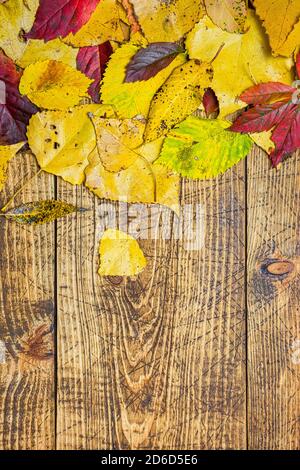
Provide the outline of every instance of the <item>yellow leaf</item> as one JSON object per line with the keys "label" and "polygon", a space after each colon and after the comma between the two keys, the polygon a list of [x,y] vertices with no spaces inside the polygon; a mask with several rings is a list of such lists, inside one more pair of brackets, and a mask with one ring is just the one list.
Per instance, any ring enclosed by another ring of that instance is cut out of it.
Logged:
{"label": "yellow leaf", "polygon": [[65,44],[59,39],[55,39],[46,43],[41,40],[29,40],[26,45],[23,52],[22,56],[17,61],[17,65],[24,68],[36,62],[44,61],[50,59],[62,62],[72,67],[76,68],[76,57],[79,50]]}
{"label": "yellow leaf", "polygon": [[129,167],[136,159],[138,155],[134,150],[143,143],[143,135],[145,127],[145,124],[136,119],[127,119],[123,120],[115,119],[105,119],[97,117],[92,118],[96,131],[98,152],[102,163],[106,170],[116,172]]}
{"label": "yellow leaf", "polygon": [[119,117],[122,118],[131,118],[137,115],[147,116],[152,98],[156,92],[166,80],[175,67],[185,62],[185,54],[179,54],[168,67],[161,71],[154,77],[144,82],[124,83],[126,67],[132,57],[140,48],[132,44],[125,44],[115,51],[111,57],[105,72],[101,90],[101,99],[104,104],[110,104],[114,106]]}
{"label": "yellow leaf", "polygon": [[149,44],[147,40],[144,36],[141,31],[136,31],[138,32],[131,32],[130,39],[131,44],[141,47],[147,47]]}
{"label": "yellow leaf", "polygon": [[148,161],[152,163],[159,157],[162,146],[163,145],[164,137],[161,137],[157,139],[150,142],[147,142],[137,149],[137,152],[143,156]]}
{"label": "yellow leaf", "polygon": [[300,16],[300,4],[299,0],[255,0],[254,2],[257,13],[261,19],[264,27],[269,37],[271,47],[274,53],[289,56],[299,44],[300,40],[300,24],[299,20]]}
{"label": "yellow leaf", "polygon": [[121,42],[129,39],[129,27],[125,11],[123,9],[116,0],[101,0],[89,20],[75,35],[71,33],[63,39],[63,41],[76,47],[82,47],[96,45],[100,44],[108,40],[112,40]]}
{"label": "yellow leaf", "polygon": [[44,111],[33,116],[30,120],[27,133],[29,145],[32,151],[36,156],[38,162],[41,168],[47,172],[60,176],[65,180],[73,184],[81,184],[84,179],[84,171],[88,163],[88,157],[92,150],[96,148],[96,138],[93,125],[88,115],[88,113],[105,117],[114,115],[112,108],[108,106],[92,104],[78,107],[65,111]]}
{"label": "yellow leaf", "polygon": [[249,11],[245,34],[229,33],[214,25],[208,17],[202,19],[188,36],[186,44],[190,57],[208,62],[212,60],[220,48],[224,44],[223,48],[213,62],[214,76],[211,85],[218,97],[220,105],[220,117],[224,117],[243,107],[244,103],[238,100],[238,96],[246,89],[260,82],[277,81],[290,84],[293,82],[293,59],[279,58],[274,58],[271,53],[266,35],[254,12]]}
{"label": "yellow leaf", "polygon": [[199,0],[174,0],[170,1],[162,0],[131,0],[131,4],[133,5],[135,14],[142,29],[146,37],[149,42],[157,42],[176,41],[185,35],[205,13],[203,2]]}
{"label": "yellow leaf", "polygon": [[277,49],[277,53],[283,56],[289,57],[295,51],[296,51],[300,43],[300,19],[295,25],[293,29],[289,35],[288,36],[285,42],[281,47]]}
{"label": "yellow leaf", "polygon": [[57,219],[64,217],[75,212],[82,212],[86,209],[79,208],[63,201],[55,200],[41,200],[23,204],[8,210],[3,210],[6,218],[21,224],[34,225],[42,224],[52,222]]}
{"label": "yellow leaf", "polygon": [[141,157],[137,159],[129,168],[115,173],[107,171],[102,164],[96,149],[89,155],[89,165],[86,169],[86,186],[95,194],[100,198],[131,203],[137,202],[149,204],[156,203],[167,206],[177,213],[179,212],[179,197],[180,181],[179,177],[165,167],[160,165],[153,165],[147,161],[142,152],[142,147],[140,151]]}
{"label": "yellow leaf", "polygon": [[69,107],[74,106],[79,103],[82,98],[89,96],[87,91],[92,81],[79,71],[61,62],[50,60],[38,62],[28,66],[25,70],[22,76],[19,87],[21,93],[25,95],[34,103],[40,107],[48,109],[65,109]]}
{"label": "yellow leaf", "polygon": [[5,2],[0,4],[0,46],[9,57],[15,61],[18,61],[22,56],[26,47],[26,41],[22,37],[23,32],[27,32],[31,29],[39,3],[39,0],[8,0]]}
{"label": "yellow leaf", "polygon": [[171,128],[178,123],[194,112],[202,102],[202,100],[205,88],[209,87],[212,79],[213,73],[211,64],[206,63],[200,64],[198,60],[190,60],[175,69],[152,100],[145,133],[145,141],[153,141],[163,135],[166,135]]}
{"label": "yellow leaf", "polygon": [[271,139],[272,134],[272,130],[268,131],[264,131],[259,133],[255,133],[249,134],[249,136],[254,142],[257,145],[269,154],[275,147],[274,143]]}
{"label": "yellow leaf", "polygon": [[205,5],[207,13],[211,19],[216,25],[225,30],[229,32],[233,32],[238,33],[244,32],[245,23],[247,16],[247,0],[205,0]]}
{"label": "yellow leaf", "polygon": [[138,242],[131,236],[121,231],[113,229],[107,229],[104,233],[100,242],[99,250],[100,260],[100,264],[98,272],[100,276],[134,276],[140,273],[146,266],[147,262],[142,251],[139,246]]}
{"label": "yellow leaf", "polygon": [[5,146],[0,146],[0,191],[2,190],[7,176],[7,169],[8,163],[24,145],[24,142],[20,143],[18,143],[13,145]]}

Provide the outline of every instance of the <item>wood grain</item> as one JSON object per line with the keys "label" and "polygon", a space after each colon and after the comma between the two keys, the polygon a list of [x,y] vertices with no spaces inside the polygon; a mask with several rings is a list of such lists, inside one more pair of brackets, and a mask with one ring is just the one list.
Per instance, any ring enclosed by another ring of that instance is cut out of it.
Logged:
{"label": "wood grain", "polygon": [[[114,210],[125,211],[116,204],[103,203],[81,188],[76,189],[60,182],[58,188],[58,197],[92,209],[90,216],[76,216],[58,222],[58,357],[57,444],[59,449],[205,449],[246,448],[245,307],[244,287],[245,255],[245,200],[244,167],[242,163],[233,170],[214,181],[197,183],[183,183],[182,202],[186,204],[199,202],[204,209],[205,242],[201,250],[187,250],[184,242],[176,239],[174,229],[171,239],[145,240],[140,242],[149,263],[144,273],[136,278],[99,278],[97,274],[100,227],[105,211],[112,214]],[[152,230],[159,233],[161,223],[154,217]],[[160,209],[160,217],[170,217],[170,212]]]}
{"label": "wood grain", "polygon": [[[53,338],[54,304],[54,262],[55,250],[53,226],[25,227],[1,218],[0,223],[1,254],[0,261],[0,307],[1,311],[0,322],[1,359],[0,364],[0,449],[53,449],[55,439],[54,418],[54,361]],[[38,170],[33,157],[28,155],[17,156],[10,164],[8,181],[1,195],[1,208],[19,187]],[[14,204],[53,197],[53,178],[49,175],[42,175],[32,181],[15,200]]]}
{"label": "wood grain", "polygon": [[[164,239],[168,231],[162,229],[168,220],[175,220],[169,210],[160,208],[152,217],[151,228],[160,238],[139,241],[149,261],[146,271],[136,278],[100,278],[97,274],[99,241],[103,224],[108,215],[126,214],[126,206],[100,201],[83,188],[75,188],[59,180],[56,197],[90,209],[89,213],[73,215],[57,222],[57,235],[53,224],[32,228],[0,220],[2,247],[0,266],[1,277],[0,366],[0,449],[52,449],[57,441],[58,449],[244,449],[249,444],[249,449],[299,449],[299,414],[300,410],[299,381],[300,346],[299,293],[299,155],[288,159],[277,172],[270,169],[266,155],[256,149],[248,159],[246,173],[243,163],[214,181],[194,183],[184,181],[182,189],[182,205],[198,202],[203,210],[204,244],[200,250],[187,250],[186,241],[176,239],[176,230],[171,229],[171,239]],[[1,202],[5,202],[20,184],[34,174],[36,166],[32,158],[19,156],[10,164],[9,177]],[[49,175],[42,175],[25,189],[15,203],[55,196],[54,179]],[[57,336],[57,430],[55,434],[55,372],[53,323],[57,303],[58,313]],[[56,237],[57,241],[57,267],[54,266]],[[145,220],[150,215],[143,210],[140,219]],[[245,252],[249,260],[245,272]],[[247,374],[246,378],[246,342],[247,336]]]}
{"label": "wood grain", "polygon": [[300,449],[300,391],[299,387],[300,369],[300,252],[299,238],[300,218],[300,173],[299,154],[292,157],[283,163],[279,170],[271,170],[265,153],[255,150],[248,162],[248,340],[248,394],[249,398],[248,405],[249,449]]}

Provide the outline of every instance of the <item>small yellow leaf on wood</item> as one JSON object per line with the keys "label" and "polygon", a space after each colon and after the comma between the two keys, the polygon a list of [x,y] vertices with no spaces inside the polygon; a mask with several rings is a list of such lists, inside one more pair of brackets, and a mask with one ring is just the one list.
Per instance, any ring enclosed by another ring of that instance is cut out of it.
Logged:
{"label": "small yellow leaf on wood", "polygon": [[170,1],[162,0],[131,0],[131,4],[133,5],[135,14],[145,36],[149,42],[171,42],[176,41],[185,35],[205,13],[205,9],[202,0],[174,0]]}
{"label": "small yellow leaf on wood", "polygon": [[119,3],[115,0],[101,0],[89,20],[77,33],[73,34],[71,33],[63,39],[63,41],[76,47],[83,47],[97,45],[110,40],[121,42],[129,39],[129,35],[130,29],[125,11]]}
{"label": "small yellow leaf on wood", "polygon": [[100,266],[98,272],[100,276],[134,276],[140,273],[146,266],[147,262],[143,253],[139,246],[138,242],[131,236],[121,231],[113,229],[107,229],[104,233],[100,242],[99,250],[100,260]]}
{"label": "small yellow leaf on wood", "polygon": [[104,104],[110,104],[115,107],[117,114],[120,118],[131,118],[138,115],[145,117],[148,115],[151,100],[156,92],[166,80],[175,67],[184,63],[186,59],[184,54],[179,54],[170,65],[161,71],[154,77],[144,82],[124,83],[125,78],[126,68],[131,58],[136,54],[140,47],[134,45],[130,43],[124,45],[117,49],[111,57],[106,69],[101,89],[101,99]]}
{"label": "small yellow leaf on wood", "polygon": [[5,146],[0,146],[0,191],[2,190],[7,176],[7,169],[8,163],[24,145],[24,142],[20,143],[18,143],[13,145]]}
{"label": "small yellow leaf on wood", "polygon": [[144,123],[136,119],[127,119],[123,120],[115,119],[105,119],[97,117],[92,118],[96,131],[98,152],[102,163],[106,170],[116,172],[127,168],[138,158],[138,154],[134,150],[143,143],[143,135],[145,127]]}
{"label": "small yellow leaf on wood", "polygon": [[84,212],[86,209],[79,208],[65,202],[57,200],[44,200],[42,201],[38,201],[26,203],[12,209],[5,211],[4,214],[6,218],[21,224],[32,225],[45,224],[68,215],[75,212]]}
{"label": "small yellow leaf on wood", "polygon": [[88,163],[88,157],[92,150],[96,148],[96,138],[93,125],[88,115],[88,113],[105,117],[114,115],[114,110],[109,106],[93,104],[80,106],[66,111],[45,111],[32,116],[29,124],[27,133],[29,145],[32,151],[36,156],[38,162],[42,169],[50,173],[60,176],[65,180],[73,184],[81,184],[84,179],[84,171]]}
{"label": "small yellow leaf on wood", "polygon": [[42,62],[38,62],[30,65],[26,68],[22,76],[19,87],[21,93],[25,95],[35,104],[40,107],[48,109],[65,109],[76,105],[85,97],[89,96],[87,91],[92,81],[79,71],[61,62],[53,60],[47,60]]}
{"label": "small yellow leaf on wood", "polygon": [[249,10],[246,26],[246,33],[242,34],[229,33],[216,26],[207,16],[202,19],[187,37],[186,46],[190,57],[208,62],[212,60],[218,51],[220,52],[213,62],[214,76],[211,85],[218,98],[220,106],[220,118],[224,117],[244,107],[244,103],[238,99],[241,93],[256,83],[273,81],[291,84],[294,80],[293,71],[293,60],[285,58],[276,58],[272,56],[267,37],[255,13]]}
{"label": "small yellow leaf on wood", "polygon": [[190,60],[175,69],[152,100],[145,133],[145,141],[153,141],[163,135],[166,135],[171,128],[178,123],[194,112],[201,105],[205,88],[209,87],[213,76],[213,72],[212,65],[208,63],[201,63],[197,60]]}

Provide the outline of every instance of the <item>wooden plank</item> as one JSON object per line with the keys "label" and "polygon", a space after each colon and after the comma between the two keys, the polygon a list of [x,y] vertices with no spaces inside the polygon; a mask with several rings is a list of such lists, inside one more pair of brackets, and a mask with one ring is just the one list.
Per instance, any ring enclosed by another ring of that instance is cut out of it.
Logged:
{"label": "wooden plank", "polygon": [[[184,241],[176,240],[174,230],[171,240],[145,240],[140,242],[149,261],[147,268],[138,278],[99,278],[97,274],[100,225],[103,215],[104,205],[83,188],[75,188],[60,181],[58,189],[58,197],[83,207],[93,208],[90,214],[76,215],[58,223],[58,362],[57,443],[59,449],[175,449],[246,448],[245,353],[245,311],[244,282],[245,260],[245,202],[244,167],[242,163],[215,181],[183,184],[182,202],[186,204],[200,203],[204,209],[205,242],[201,250],[186,250]],[[106,205],[107,211],[111,213],[116,205]]]}
{"label": "wooden plank", "polygon": [[[54,290],[54,225],[32,227],[22,226],[1,218],[0,223],[1,254],[0,261],[0,342],[0,449],[49,449],[53,448],[55,439],[54,426],[54,367],[53,344]],[[1,195],[1,208],[13,193],[38,170],[33,156],[17,156],[10,164],[8,181]],[[48,198],[53,196],[53,178],[49,175],[41,175],[30,183],[15,200],[14,204]]]}
{"label": "wooden plank", "polygon": [[279,170],[271,170],[267,156],[257,149],[249,160],[248,175],[248,355],[249,401],[248,405],[249,441],[249,449],[298,449],[300,445],[300,392],[299,388],[300,368],[300,318],[299,314],[300,294],[300,252],[299,237],[300,207],[299,201],[300,189],[300,176],[299,153],[283,163]]}

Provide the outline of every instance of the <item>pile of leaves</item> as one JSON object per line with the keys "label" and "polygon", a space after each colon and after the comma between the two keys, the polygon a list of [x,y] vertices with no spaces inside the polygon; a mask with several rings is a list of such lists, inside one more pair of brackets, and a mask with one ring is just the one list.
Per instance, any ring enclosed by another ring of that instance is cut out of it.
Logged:
{"label": "pile of leaves", "polygon": [[[26,145],[34,154],[41,169],[75,185],[83,184],[100,198],[116,201],[166,205],[178,213],[179,207],[180,178],[206,179],[215,177],[233,166],[246,156],[254,143],[266,150],[273,166],[277,166],[300,146],[300,103],[298,86],[300,77],[300,1],[293,0],[170,0],[0,0],[0,190],[3,186],[9,160]],[[100,243],[100,275],[135,275],[147,264],[136,241],[126,234],[108,229]],[[1,213],[8,219],[29,224],[48,222],[79,209],[61,201],[40,201],[9,209],[7,204]]]}

